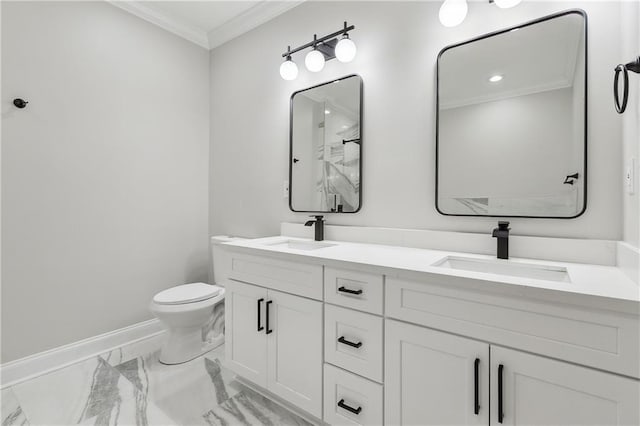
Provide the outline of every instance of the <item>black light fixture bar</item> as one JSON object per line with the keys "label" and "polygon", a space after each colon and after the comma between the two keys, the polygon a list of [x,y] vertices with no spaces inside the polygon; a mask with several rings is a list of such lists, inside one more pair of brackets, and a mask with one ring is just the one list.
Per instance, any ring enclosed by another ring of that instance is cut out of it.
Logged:
{"label": "black light fixture bar", "polygon": [[288,51],[282,54],[282,57],[287,57],[293,54],[315,45],[319,44],[343,34],[347,34],[351,30],[355,29],[355,25],[347,26],[346,20],[344,23],[344,28],[340,30],[317,39],[314,34],[314,40],[308,43],[298,47],[292,50],[288,50]]}

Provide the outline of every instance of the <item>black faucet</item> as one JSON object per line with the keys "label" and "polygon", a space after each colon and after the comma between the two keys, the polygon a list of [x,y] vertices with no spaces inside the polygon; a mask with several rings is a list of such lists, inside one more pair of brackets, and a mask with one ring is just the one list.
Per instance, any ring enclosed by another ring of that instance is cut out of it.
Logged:
{"label": "black faucet", "polygon": [[315,234],[315,241],[322,241],[324,238],[324,223],[323,216],[321,215],[312,216],[309,217],[315,217],[315,220],[306,221],[305,226],[310,226],[315,225],[315,230],[314,228]]}
{"label": "black faucet", "polygon": [[498,221],[498,228],[493,229],[492,236],[493,237],[497,238],[497,258],[502,259],[509,259],[509,232],[510,230],[508,221]]}

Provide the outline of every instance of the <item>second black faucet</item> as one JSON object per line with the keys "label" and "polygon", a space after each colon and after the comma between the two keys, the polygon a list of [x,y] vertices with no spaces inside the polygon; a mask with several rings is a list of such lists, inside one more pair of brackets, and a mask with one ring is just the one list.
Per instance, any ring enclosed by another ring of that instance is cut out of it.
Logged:
{"label": "second black faucet", "polygon": [[509,259],[509,232],[510,230],[508,221],[498,221],[498,228],[493,229],[492,236],[493,237],[497,238],[497,258],[502,259]]}

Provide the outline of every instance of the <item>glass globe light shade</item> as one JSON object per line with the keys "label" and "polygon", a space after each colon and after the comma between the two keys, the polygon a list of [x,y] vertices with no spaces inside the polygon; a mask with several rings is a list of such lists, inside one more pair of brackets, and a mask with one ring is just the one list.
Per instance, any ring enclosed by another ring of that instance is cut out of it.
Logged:
{"label": "glass globe light shade", "polygon": [[296,79],[298,74],[298,68],[296,64],[289,58],[282,63],[280,67],[280,74],[283,79],[289,81]]}
{"label": "glass globe light shade", "polygon": [[325,59],[323,54],[319,50],[314,49],[308,53],[305,58],[305,64],[307,69],[312,72],[318,72],[322,70],[325,64]]}
{"label": "glass globe light shade", "polygon": [[336,44],[335,49],[335,55],[337,60],[341,62],[346,63],[351,62],[354,58],[356,54],[357,50],[355,43],[346,35]]}
{"label": "glass globe light shade", "polygon": [[468,7],[466,0],[445,0],[441,7],[439,11],[439,19],[442,24],[446,27],[454,27],[462,23],[467,15]]}
{"label": "glass globe light shade", "polygon": [[520,0],[494,0],[494,1],[496,5],[497,6],[501,8],[509,8],[513,7],[517,5],[522,1]]}

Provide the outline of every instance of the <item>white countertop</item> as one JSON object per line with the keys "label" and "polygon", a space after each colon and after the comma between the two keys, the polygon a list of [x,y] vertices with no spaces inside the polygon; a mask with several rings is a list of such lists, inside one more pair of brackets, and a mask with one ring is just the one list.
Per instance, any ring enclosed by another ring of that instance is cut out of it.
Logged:
{"label": "white countertop", "polygon": [[445,268],[432,265],[447,256],[457,256],[476,259],[495,259],[494,256],[383,245],[333,241],[323,241],[334,246],[310,250],[301,250],[273,244],[289,241],[313,241],[306,239],[278,236],[245,240],[236,240],[225,244],[229,249],[248,253],[269,255],[285,259],[299,260],[303,258],[312,263],[322,263],[332,266],[375,271],[391,276],[419,279],[421,275],[439,276],[443,283],[463,284],[467,289],[545,300],[551,303],[567,303],[587,306],[593,308],[617,311],[634,315],[640,315],[640,287],[627,277],[618,267],[542,260],[515,258],[498,262],[521,263],[565,267],[572,282],[560,282],[473,271]]}

